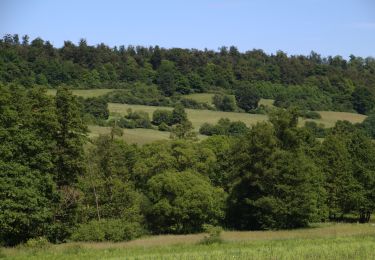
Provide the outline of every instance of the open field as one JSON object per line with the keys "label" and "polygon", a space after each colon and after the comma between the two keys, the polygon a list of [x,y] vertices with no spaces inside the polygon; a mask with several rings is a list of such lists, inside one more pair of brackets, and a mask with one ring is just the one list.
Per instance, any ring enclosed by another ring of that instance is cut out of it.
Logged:
{"label": "open field", "polygon": [[193,93],[195,94],[190,94],[184,95],[181,97],[192,99],[198,102],[205,103],[212,105],[212,97],[216,94],[208,93]]}
{"label": "open field", "polygon": [[[83,90],[72,90],[73,94],[79,96],[86,98],[92,97],[96,97],[104,95],[110,92],[116,90],[114,89],[85,89]],[[47,92],[47,94],[52,95],[56,95],[56,89],[48,89]]]}
{"label": "open field", "polygon": [[318,123],[322,123],[327,127],[333,127],[338,120],[346,120],[352,123],[361,123],[367,116],[359,114],[353,113],[344,112],[324,111],[318,111],[322,118],[317,120],[312,120],[317,122]]}
{"label": "open field", "polygon": [[[159,140],[168,140],[170,136],[170,133],[151,129],[136,128],[138,129],[123,129],[123,136],[121,137],[120,138],[131,144],[135,143],[140,145],[153,142]],[[111,129],[109,127],[93,126],[89,126],[90,133],[89,136],[92,137],[96,137],[100,135],[101,134],[110,134]]]}
{"label": "open field", "polygon": [[[206,122],[214,124],[221,118],[228,118],[233,121],[241,121],[250,126],[258,122],[268,120],[268,117],[265,115],[242,113],[232,112],[214,111],[208,110],[190,109],[186,109],[187,114],[189,119],[193,124],[193,125],[197,131],[201,125]],[[334,126],[335,122],[339,120],[347,120],[353,123],[359,123],[363,121],[366,117],[365,115],[343,112],[323,111],[319,111],[322,117],[323,118],[316,120],[307,119],[313,121],[324,124],[326,128]],[[157,109],[164,109],[171,110],[174,108],[168,107],[147,106],[141,105],[131,105],[125,104],[109,103],[109,108],[110,112],[119,114],[123,115],[127,113],[127,109],[140,110],[147,112],[151,117],[153,112]],[[303,125],[306,120],[302,119],[300,121],[300,125]]]}
{"label": "open field", "polygon": [[[212,105],[212,97],[216,94],[208,93],[195,93],[193,94],[183,95],[183,97],[192,99],[198,102],[207,103],[211,105]],[[268,107],[273,107],[274,100],[272,99],[262,99],[259,101],[259,105],[270,106]],[[234,94],[229,96],[233,96],[234,98]]]}
{"label": "open field", "polygon": [[[137,144],[141,145],[154,142],[160,140],[170,140],[170,132],[164,131],[152,130],[154,129],[135,128],[137,129],[123,129],[123,134],[120,138],[127,142],[131,144]],[[105,127],[90,125],[89,128],[90,132],[88,137],[98,137],[99,135],[110,134],[111,128],[109,127]],[[203,139],[208,137],[203,135],[198,135],[198,139]]]}
{"label": "open field", "polygon": [[230,259],[360,259],[375,259],[375,226],[370,224],[327,224],[312,228],[287,231],[223,232],[222,237],[224,243],[218,244],[204,245],[198,244],[205,234],[185,235],[167,235],[147,237],[128,242],[112,243],[108,242],[102,243],[70,243],[58,245],[53,245],[41,249],[23,247],[2,249],[0,255],[9,259]]}
{"label": "open field", "polygon": [[[269,118],[265,115],[258,115],[243,113],[230,112],[214,111],[210,110],[188,109],[184,109],[187,113],[189,119],[197,131],[204,122],[215,124],[221,118],[228,118],[233,121],[242,121],[249,126],[261,121],[265,121]],[[130,108],[133,110],[141,110],[147,112],[151,117],[153,112],[157,109],[162,109],[171,110],[174,108],[168,107],[147,106],[141,105],[131,105],[125,104],[109,103],[109,109],[111,113],[117,113],[122,115],[126,114],[128,109]]]}

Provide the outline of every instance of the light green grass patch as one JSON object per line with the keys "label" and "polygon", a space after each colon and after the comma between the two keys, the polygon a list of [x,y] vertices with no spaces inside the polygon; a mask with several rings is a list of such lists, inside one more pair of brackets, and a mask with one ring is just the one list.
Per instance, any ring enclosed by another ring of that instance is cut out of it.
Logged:
{"label": "light green grass patch", "polygon": [[212,99],[215,94],[209,93],[196,93],[192,94],[184,95],[181,97],[186,98],[192,99],[194,100],[201,103],[206,103],[212,105]]}
{"label": "light green grass patch", "polygon": [[[114,89],[85,89],[83,90],[72,90],[73,94],[79,96],[86,98],[94,97],[98,97],[106,94],[110,92],[116,90]],[[47,94],[52,95],[56,95],[56,89],[48,89],[47,92]]]}
{"label": "light green grass patch", "polygon": [[[185,109],[186,113],[187,111],[188,118],[192,123],[197,132],[203,123],[207,123],[216,124],[220,118],[228,118],[232,121],[241,121],[250,126],[255,124],[258,122],[269,120],[266,115],[251,114],[246,113],[228,112],[207,110],[193,109]],[[174,108],[168,107],[147,106],[141,105],[131,105],[125,104],[109,103],[109,108],[110,112],[118,114],[123,115],[127,114],[127,110],[130,108],[133,110],[139,110],[147,112],[152,117],[153,112],[157,109],[162,109],[171,110]]]}
{"label": "light green grass patch", "polygon": [[[141,145],[150,143],[161,140],[170,140],[170,132],[164,131],[160,131],[152,129],[137,128],[135,129],[123,129],[123,134],[120,138],[128,143],[133,144],[137,144]],[[100,135],[108,135],[111,131],[111,127],[105,127],[90,125],[89,128],[90,134],[89,132],[89,137],[97,137]],[[208,137],[203,135],[198,135],[198,139],[201,140]]]}
{"label": "light green grass patch", "polygon": [[359,114],[346,112],[323,111],[317,111],[321,116],[323,118],[314,120],[308,119],[304,120],[300,120],[300,125],[304,125],[305,121],[314,121],[318,123],[318,124],[321,123],[325,125],[325,127],[334,127],[335,123],[340,120],[345,120],[350,122],[354,124],[355,123],[361,123],[367,116]]}
{"label": "light green grass patch", "polygon": [[[149,143],[160,140],[168,140],[170,136],[170,133],[151,129],[136,128],[138,129],[123,129],[123,134],[120,138],[122,139],[128,143],[133,144],[139,144],[141,145]],[[98,137],[99,135],[103,135],[110,134],[112,128],[108,127],[94,126],[89,126],[90,133],[89,134],[90,137]]]}
{"label": "light green grass patch", "polygon": [[95,243],[69,243],[51,246],[45,249],[31,249],[23,247],[2,249],[2,255],[10,259],[338,259],[375,259],[375,227],[370,224],[325,224],[315,228],[279,231],[269,231],[223,232],[222,237],[225,242],[221,244],[201,245],[197,244],[204,234],[184,235],[164,235],[147,237],[128,242],[113,243],[109,242]]}

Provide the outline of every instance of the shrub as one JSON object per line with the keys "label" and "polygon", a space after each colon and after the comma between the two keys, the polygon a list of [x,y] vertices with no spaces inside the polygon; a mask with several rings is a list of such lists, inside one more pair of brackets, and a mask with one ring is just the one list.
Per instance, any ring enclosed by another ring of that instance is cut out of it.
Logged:
{"label": "shrub", "polygon": [[304,111],[300,111],[299,116],[309,119],[321,119],[321,115],[318,112],[314,111],[308,111],[302,110]]}
{"label": "shrub", "polygon": [[169,131],[170,129],[170,127],[165,123],[163,122],[158,126],[158,130],[161,131]]}
{"label": "shrub", "polygon": [[203,109],[214,110],[214,108],[210,105],[206,103],[202,103],[192,99],[188,98],[182,98],[179,100],[182,105],[186,108],[199,109]]}
{"label": "shrub", "polygon": [[244,123],[240,121],[231,122],[229,119],[225,118],[221,118],[216,125],[213,125],[208,123],[204,123],[200,128],[199,132],[202,134],[210,136],[215,135],[221,135],[236,136],[241,135],[247,132],[248,128],[245,123]]}
{"label": "shrub", "polygon": [[218,226],[214,226],[209,224],[204,224],[203,227],[203,231],[208,234],[203,238],[203,239],[199,241],[199,244],[209,245],[211,244],[218,243],[222,243],[223,241],[221,237],[220,237],[222,230],[222,228]]}
{"label": "shrub", "polygon": [[213,187],[208,179],[197,172],[189,171],[178,172],[174,171],[159,173],[148,180],[147,185],[148,197],[151,203],[147,215],[148,222],[152,231],[156,233],[189,233],[202,231],[202,225],[205,223],[216,225],[224,218],[224,212],[226,193],[220,188]]}
{"label": "shrub", "polygon": [[306,121],[305,123],[305,127],[311,131],[316,137],[320,138],[324,138],[326,136],[327,132],[328,131],[324,128],[324,124],[319,124],[319,126],[316,122],[312,121]]}
{"label": "shrub", "polygon": [[164,110],[158,109],[153,112],[152,121],[152,123],[156,125],[159,125],[163,123],[167,125],[171,125],[172,113],[172,112],[168,110]]}
{"label": "shrub", "polygon": [[244,85],[238,87],[235,92],[235,96],[238,107],[239,107],[245,111],[248,112],[252,110],[257,108],[260,100],[260,97],[257,90],[254,86],[250,85]]}
{"label": "shrub", "polygon": [[140,223],[134,222],[127,222],[121,219],[104,219],[99,221],[98,220],[94,220],[84,224],[81,224],[73,233],[71,237],[72,241],[98,241],[96,242],[105,241],[114,241],[112,242],[127,241],[139,237],[145,233],[143,228]]}
{"label": "shrub", "polygon": [[27,248],[38,249],[43,249],[47,248],[51,246],[51,244],[48,240],[47,238],[43,237],[36,237],[38,238],[33,238],[28,240],[25,245]]}
{"label": "shrub", "polygon": [[235,111],[236,109],[236,104],[235,100],[232,96],[220,94],[215,94],[212,99],[212,101],[215,106],[217,110],[226,111]]}
{"label": "shrub", "polygon": [[120,118],[117,123],[118,126],[122,128],[126,128],[131,129],[136,128],[136,122],[134,120],[130,120],[125,118]]}

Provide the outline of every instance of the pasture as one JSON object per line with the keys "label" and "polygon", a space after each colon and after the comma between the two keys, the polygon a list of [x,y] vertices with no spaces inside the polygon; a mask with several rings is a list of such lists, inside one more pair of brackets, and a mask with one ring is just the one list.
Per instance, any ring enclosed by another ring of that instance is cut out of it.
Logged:
{"label": "pasture", "polygon": [[[74,95],[80,96],[86,98],[94,97],[98,97],[106,94],[110,92],[116,90],[114,89],[73,89],[72,91]],[[56,89],[47,89],[47,94],[52,95],[56,95]]]}
{"label": "pasture", "polygon": [[[253,114],[233,112],[228,112],[207,110],[191,109],[185,109],[187,113],[189,119],[192,123],[196,130],[198,131],[201,125],[206,122],[208,123],[215,124],[221,118],[228,118],[232,121],[242,121],[248,126],[254,125],[258,122],[265,121],[269,118],[265,115],[257,114]],[[333,127],[335,123],[339,120],[346,120],[352,123],[359,123],[363,121],[367,116],[353,113],[344,112],[322,111],[317,111],[321,114],[322,118],[313,120],[309,119],[300,119],[299,125],[302,126],[304,125],[305,121],[314,121],[325,125],[325,127]],[[147,112],[152,118],[152,113],[157,109],[162,109],[171,110],[174,108],[168,107],[147,106],[141,105],[131,105],[125,104],[109,103],[109,111],[113,114],[125,115],[130,107],[133,110],[141,110]]]}
{"label": "pasture", "polygon": [[[269,118],[265,115],[259,115],[243,113],[231,112],[214,111],[210,110],[190,109],[185,109],[186,113],[187,111],[188,118],[192,123],[195,129],[198,130],[203,123],[207,122],[215,125],[220,118],[228,118],[233,121],[240,121],[244,122],[248,126],[255,124],[258,122],[267,120]],[[172,107],[149,106],[139,105],[131,105],[125,104],[109,103],[109,109],[111,113],[123,115],[127,114],[127,110],[130,108],[134,111],[143,111],[149,113],[151,118],[153,113],[156,109],[161,109],[172,110]]]}
{"label": "pasture", "polygon": [[100,243],[69,243],[57,245],[46,245],[32,248],[24,246],[13,248],[4,248],[0,250],[0,255],[9,259],[137,259],[267,259],[375,259],[375,226],[371,224],[321,224],[311,228],[286,231],[228,231],[221,234],[223,242],[209,245],[205,245],[198,243],[206,234],[180,235],[164,235],[147,237],[127,242],[113,243],[108,242]]}
{"label": "pasture", "polygon": [[[141,145],[161,140],[170,140],[170,132],[164,131],[160,131],[152,129],[137,128],[135,129],[123,129],[123,134],[120,138],[130,144],[137,144]],[[88,137],[97,137],[100,135],[110,134],[112,128],[108,127],[105,127],[93,125],[88,126],[90,132]],[[207,138],[207,136],[197,134],[199,140]]]}

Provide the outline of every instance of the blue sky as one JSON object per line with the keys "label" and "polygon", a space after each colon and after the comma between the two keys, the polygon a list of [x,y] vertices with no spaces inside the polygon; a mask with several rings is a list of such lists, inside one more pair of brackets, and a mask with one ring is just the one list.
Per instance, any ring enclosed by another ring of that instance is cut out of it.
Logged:
{"label": "blue sky", "polygon": [[148,1],[144,0],[125,1],[107,0],[103,1],[75,0],[0,0],[0,34],[10,33],[27,34],[32,38],[39,36],[46,40],[50,40],[55,46],[60,47],[66,39],[76,43],[83,37],[92,45],[103,42],[111,46],[118,45],[159,45],[164,47],[207,48],[216,50],[221,46],[237,46],[241,51],[250,50],[254,48],[262,49],[268,53],[274,53],[279,49],[291,54],[307,54],[312,50],[325,55],[340,55],[347,57],[351,54],[358,56],[375,56],[375,0],[212,0],[173,0]]}

